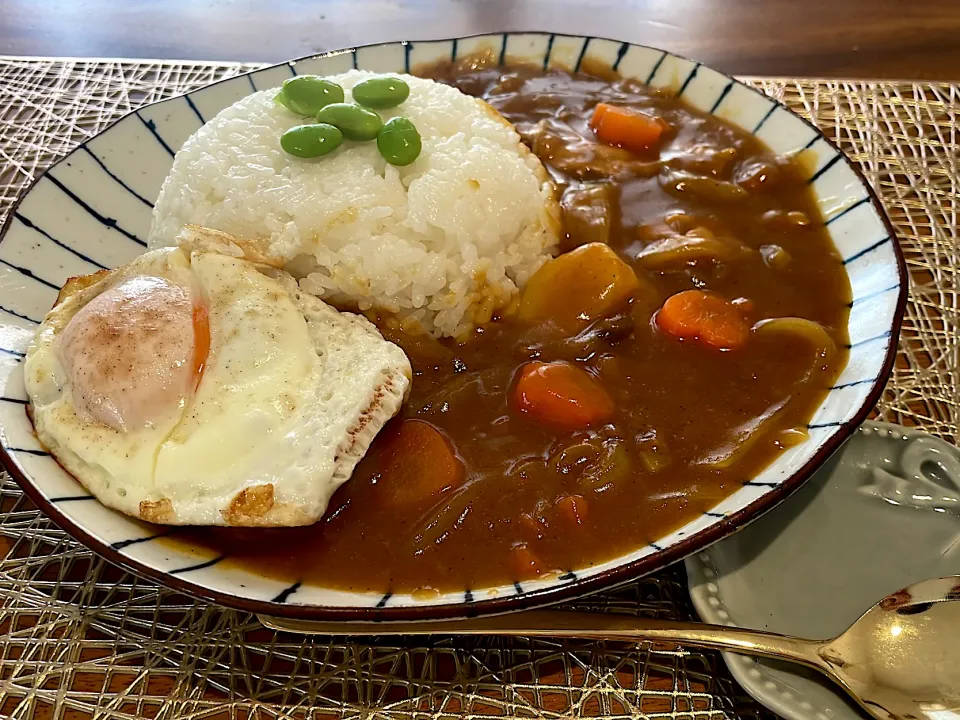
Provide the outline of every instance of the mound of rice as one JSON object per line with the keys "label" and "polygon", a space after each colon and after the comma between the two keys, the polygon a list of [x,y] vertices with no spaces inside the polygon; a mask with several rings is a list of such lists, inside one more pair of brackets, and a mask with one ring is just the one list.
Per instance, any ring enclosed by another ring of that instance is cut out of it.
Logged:
{"label": "mound of rice", "polygon": [[[385,121],[396,114],[411,118],[422,136],[423,152],[413,164],[399,169],[384,162],[374,142],[348,142],[326,157],[304,160],[286,154],[278,143],[283,132],[305,120],[273,102],[278,89],[255,93],[227,108],[197,131],[178,153],[155,206],[150,247],[173,245],[180,230],[189,223],[217,229],[243,239],[299,277],[302,289],[335,304],[391,312],[404,321],[415,320],[435,335],[457,335],[488,320],[494,310],[507,304],[546,259],[558,239],[558,209],[552,184],[539,160],[523,146],[515,129],[487,105],[451,87],[403,74],[412,92],[399,107],[379,112]],[[373,73],[352,71],[329,77],[347,90]]]}

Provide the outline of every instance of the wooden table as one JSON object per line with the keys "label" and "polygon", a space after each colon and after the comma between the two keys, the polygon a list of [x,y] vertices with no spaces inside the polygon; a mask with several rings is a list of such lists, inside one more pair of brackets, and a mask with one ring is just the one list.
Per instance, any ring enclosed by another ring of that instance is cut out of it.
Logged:
{"label": "wooden table", "polygon": [[727,73],[772,76],[960,80],[960,3],[949,0],[208,0],[1,0],[0,5],[0,54],[25,55],[240,60],[273,62],[327,50],[387,40],[426,39],[505,30],[543,30],[608,37],[653,45],[697,59]]}

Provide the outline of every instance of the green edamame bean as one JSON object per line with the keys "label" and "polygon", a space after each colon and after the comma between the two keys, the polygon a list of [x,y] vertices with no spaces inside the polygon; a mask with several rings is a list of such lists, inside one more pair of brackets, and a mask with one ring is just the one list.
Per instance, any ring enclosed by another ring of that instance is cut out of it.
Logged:
{"label": "green edamame bean", "polygon": [[296,76],[285,81],[276,100],[295,113],[307,116],[313,116],[324,107],[330,104],[344,102],[344,92],[342,87],[332,81],[316,76]]}
{"label": "green edamame bean", "polygon": [[410,91],[408,84],[400,78],[385,76],[371,78],[356,85],[352,91],[354,101],[364,106],[378,109],[395,107],[403,102],[408,98]]}
{"label": "green edamame bean", "polygon": [[323,108],[315,115],[318,122],[331,124],[339,128],[346,138],[357,141],[366,141],[375,139],[383,124],[382,120],[378,114],[370,110],[351,103],[334,103]]}
{"label": "green edamame bean", "polygon": [[296,126],[286,131],[280,138],[280,144],[284,151],[297,157],[304,158],[314,158],[330,153],[342,144],[343,135],[337,127],[324,123],[316,123]]}
{"label": "green edamame bean", "polygon": [[377,146],[382,156],[391,164],[397,166],[405,166],[416,160],[422,149],[421,137],[415,126],[409,119],[402,117],[395,117],[386,122],[377,137]]}

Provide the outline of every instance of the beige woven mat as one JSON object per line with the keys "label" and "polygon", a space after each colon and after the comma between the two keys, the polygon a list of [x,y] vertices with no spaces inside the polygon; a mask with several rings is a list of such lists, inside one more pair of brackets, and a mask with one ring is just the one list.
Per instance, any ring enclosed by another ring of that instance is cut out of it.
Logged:
{"label": "beige woven mat", "polygon": [[[444,641],[425,647],[419,641],[374,643],[299,637],[263,630],[252,616],[199,603],[115,570],[67,537],[33,508],[6,476],[0,487],[0,594],[0,716],[19,718],[355,718],[421,719],[463,716],[659,718],[771,717],[737,688],[716,653],[643,649],[628,653],[601,643],[483,639]],[[957,300],[958,245],[957,240],[957,86],[796,80],[755,80],[755,84],[813,120],[857,162],[882,197],[899,234],[913,280],[897,366],[878,411],[883,419],[918,426],[955,441],[958,415]],[[53,161],[131,109],[254,67],[232,64],[0,59],[0,221],[21,191]],[[590,601],[626,612],[677,618],[692,618],[681,567],[677,567]]]}

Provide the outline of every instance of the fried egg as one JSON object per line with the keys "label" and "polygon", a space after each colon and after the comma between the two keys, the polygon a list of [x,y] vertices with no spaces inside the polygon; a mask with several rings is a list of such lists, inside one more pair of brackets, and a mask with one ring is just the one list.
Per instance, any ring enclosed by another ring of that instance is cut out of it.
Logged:
{"label": "fried egg", "polygon": [[401,349],[385,340],[365,318],[339,311],[300,291],[291,277],[262,263],[263,258],[246,259],[243,243],[210,231],[188,227],[179,246],[151,251],[118,269],[71,281],[42,323],[24,364],[31,413],[39,440],[69,472],[105,505],[150,522],[179,525],[291,526],[309,524],[321,518],[335,489],[347,479],[381,427],[398,411],[409,389],[412,368]]}

